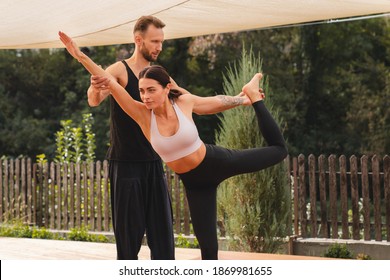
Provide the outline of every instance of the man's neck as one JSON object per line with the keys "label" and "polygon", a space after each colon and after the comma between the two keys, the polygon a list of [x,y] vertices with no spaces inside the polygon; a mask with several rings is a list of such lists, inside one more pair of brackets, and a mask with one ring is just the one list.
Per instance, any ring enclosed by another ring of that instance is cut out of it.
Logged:
{"label": "man's neck", "polygon": [[145,68],[149,66],[150,66],[150,61],[145,60],[142,55],[134,53],[130,58],[126,59],[126,61],[129,66],[132,70],[134,74],[138,77],[139,73]]}

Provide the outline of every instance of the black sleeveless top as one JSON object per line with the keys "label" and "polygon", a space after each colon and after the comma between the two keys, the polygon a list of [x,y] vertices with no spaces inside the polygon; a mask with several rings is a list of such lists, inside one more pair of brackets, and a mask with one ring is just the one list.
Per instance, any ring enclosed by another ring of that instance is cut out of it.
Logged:
{"label": "black sleeveless top", "polygon": [[[154,150],[148,140],[147,140],[138,124],[124,112],[114,98],[110,94],[110,146],[107,153],[107,157],[109,160],[130,161],[148,161],[161,159]],[[125,61],[122,61],[127,70],[128,82],[125,88],[128,93],[137,101],[141,101],[139,90],[138,79]]]}

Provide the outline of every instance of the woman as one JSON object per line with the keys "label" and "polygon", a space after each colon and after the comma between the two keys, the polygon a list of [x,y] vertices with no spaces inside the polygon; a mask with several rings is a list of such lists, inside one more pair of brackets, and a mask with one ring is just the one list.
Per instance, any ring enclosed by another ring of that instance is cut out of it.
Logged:
{"label": "woman", "polygon": [[[216,224],[216,193],[218,185],[227,178],[240,174],[258,171],[278,163],[286,157],[287,151],[283,137],[277,125],[263,103],[264,94],[259,87],[259,82],[262,77],[260,73],[256,74],[249,83],[244,86],[240,95],[236,97],[226,96],[200,97],[190,94],[175,94],[171,92],[172,84],[168,74],[161,66],[153,66],[145,68],[139,75],[139,85],[141,98],[143,103],[133,100],[119,84],[80,50],[70,37],[59,31],[60,38],[70,54],[75,58],[93,75],[105,76],[109,78],[111,93],[125,112],[137,122],[155,150],[169,167],[180,176],[186,189],[186,193],[195,234],[199,242],[201,250],[202,259],[218,259],[218,248]],[[213,113],[227,108],[227,103],[231,108],[241,104],[245,105],[250,101],[256,113],[261,133],[269,146],[265,147],[242,150],[231,150],[213,145],[204,144],[199,138],[198,132],[192,118],[192,113],[203,114]]]}

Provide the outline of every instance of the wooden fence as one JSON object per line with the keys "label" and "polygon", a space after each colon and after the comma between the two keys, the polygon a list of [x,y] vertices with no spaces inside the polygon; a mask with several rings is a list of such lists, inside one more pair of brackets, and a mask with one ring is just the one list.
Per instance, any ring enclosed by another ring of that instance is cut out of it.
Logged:
{"label": "wooden fence", "polygon": [[[386,155],[382,160],[376,156],[371,157],[363,156],[359,159],[355,155],[348,159],[344,156],[337,157],[333,155],[326,157],[322,155],[318,157],[301,155],[297,157],[288,157],[285,161],[291,185],[293,208],[292,214],[293,234],[305,237],[312,237],[375,240],[390,240],[390,157]],[[84,226],[92,231],[112,231],[108,171],[108,161],[89,163],[67,164],[51,163],[39,164],[31,162],[31,159],[2,159],[0,163],[0,222],[17,219],[32,225],[44,226],[51,229],[67,229]],[[167,169],[166,174],[172,202],[175,233],[188,235],[190,231],[190,215],[183,188],[177,175]]]}
{"label": "wooden fence", "polygon": [[334,154],[326,158],[323,154],[317,158],[311,155],[306,158],[303,154],[289,160],[293,190],[293,216],[295,217],[293,226],[295,234],[303,237],[340,238],[344,239],[390,241],[390,158],[387,154],[381,159],[375,155],[370,158],[364,155],[360,159],[353,155],[348,159],[343,155],[337,158]]}
{"label": "wooden fence", "polygon": [[[32,163],[30,159],[8,159],[0,160],[0,222],[19,220],[31,225],[43,226],[50,229],[66,230],[72,228],[85,227],[92,231],[112,231],[109,184],[108,175],[108,161],[88,163],[87,162],[63,164],[51,162],[42,164]],[[167,170],[168,187],[172,200],[172,205],[174,213],[174,227],[176,233],[190,234],[190,222],[188,206],[177,175]]]}

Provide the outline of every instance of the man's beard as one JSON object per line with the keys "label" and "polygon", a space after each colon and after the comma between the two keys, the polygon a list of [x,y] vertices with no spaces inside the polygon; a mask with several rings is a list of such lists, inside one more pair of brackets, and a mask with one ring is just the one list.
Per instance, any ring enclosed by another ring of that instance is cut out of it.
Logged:
{"label": "man's beard", "polygon": [[143,48],[141,49],[141,53],[142,55],[146,60],[150,62],[154,62],[156,61],[148,51],[146,47],[143,44]]}

